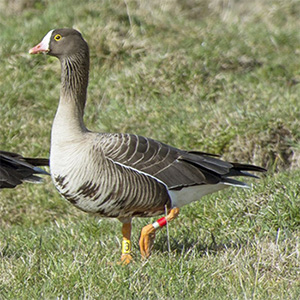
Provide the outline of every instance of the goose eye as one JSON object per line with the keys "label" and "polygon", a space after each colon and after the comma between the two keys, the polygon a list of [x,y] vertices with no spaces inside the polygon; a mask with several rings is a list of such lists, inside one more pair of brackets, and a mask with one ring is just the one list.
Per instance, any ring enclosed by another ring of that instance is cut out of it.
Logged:
{"label": "goose eye", "polygon": [[63,37],[59,34],[56,34],[54,37],[55,40],[58,41]]}

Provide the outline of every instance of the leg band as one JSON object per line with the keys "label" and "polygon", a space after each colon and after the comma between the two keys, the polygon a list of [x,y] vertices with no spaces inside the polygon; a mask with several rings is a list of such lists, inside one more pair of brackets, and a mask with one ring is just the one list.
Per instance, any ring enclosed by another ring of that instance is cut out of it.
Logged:
{"label": "leg band", "polygon": [[123,239],[122,242],[122,254],[130,254],[131,252],[131,241],[126,239]]}
{"label": "leg band", "polygon": [[156,229],[160,228],[166,225],[167,224],[167,220],[166,217],[163,217],[157,220],[157,221],[152,224],[152,226]]}

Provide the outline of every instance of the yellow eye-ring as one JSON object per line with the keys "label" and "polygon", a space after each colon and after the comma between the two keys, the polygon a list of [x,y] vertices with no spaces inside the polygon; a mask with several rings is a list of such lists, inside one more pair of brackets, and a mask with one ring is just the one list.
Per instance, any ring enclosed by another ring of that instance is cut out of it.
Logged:
{"label": "yellow eye-ring", "polygon": [[63,37],[59,34],[56,34],[54,37],[55,40],[58,41]]}

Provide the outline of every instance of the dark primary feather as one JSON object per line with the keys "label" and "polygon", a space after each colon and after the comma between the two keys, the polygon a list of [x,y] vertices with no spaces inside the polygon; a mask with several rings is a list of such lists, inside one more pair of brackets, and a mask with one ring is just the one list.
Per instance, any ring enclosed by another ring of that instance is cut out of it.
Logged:
{"label": "dark primary feather", "polygon": [[217,155],[201,152],[180,150],[155,140],[136,135],[128,134],[99,134],[99,141],[106,156],[116,162],[139,171],[150,175],[160,180],[170,189],[179,189],[190,186],[205,184],[215,184],[221,182],[230,184],[245,185],[241,182],[228,178],[235,176],[246,176],[257,177],[247,172],[248,171],[265,172],[265,169],[256,166],[223,161],[215,157]]}
{"label": "dark primary feather", "polygon": [[36,183],[41,181],[40,177],[33,175],[36,174],[44,174],[48,175],[50,174],[37,166],[49,166],[49,160],[44,158],[27,158],[15,153],[4,151],[0,151],[0,189],[5,188],[13,188],[20,184],[24,181],[28,181]]}

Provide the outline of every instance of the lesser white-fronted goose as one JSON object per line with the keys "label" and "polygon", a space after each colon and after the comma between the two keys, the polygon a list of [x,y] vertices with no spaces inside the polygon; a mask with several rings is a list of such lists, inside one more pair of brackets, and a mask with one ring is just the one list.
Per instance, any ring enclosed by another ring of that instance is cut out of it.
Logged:
{"label": "lesser white-fronted goose", "polygon": [[37,166],[49,166],[49,160],[44,158],[27,158],[15,153],[4,151],[0,151],[0,189],[7,188],[13,188],[25,181],[28,182],[38,183],[43,180],[35,174],[51,175]]}
{"label": "lesser white-fronted goose", "polygon": [[177,216],[179,212],[179,208],[186,204],[199,200],[203,196],[221,190],[229,186],[246,187],[244,183],[231,178],[237,176],[247,176],[256,177],[247,172],[252,171],[262,172],[266,170],[256,166],[223,161],[210,154],[200,152],[180,150],[152,139],[131,134],[121,134],[97,133],[89,131],[84,125],[83,118],[87,91],[89,71],[89,50],[88,45],[79,32],[73,29],[54,29],[48,32],[41,42],[30,50],[30,54],[44,53],[59,58],[61,65],[61,85],[60,100],[52,128],[50,159],[51,176],[58,191],[70,202],[78,208],[86,212],[95,213],[102,217],[118,218],[123,224],[122,230],[123,236],[121,261],[128,264],[132,259],[130,252],[131,221],[133,217],[150,217],[164,214],[166,207],[169,214],[153,224],[149,224],[142,229],[140,240],[140,250],[143,257],[149,257],[155,235],[155,231]]}

